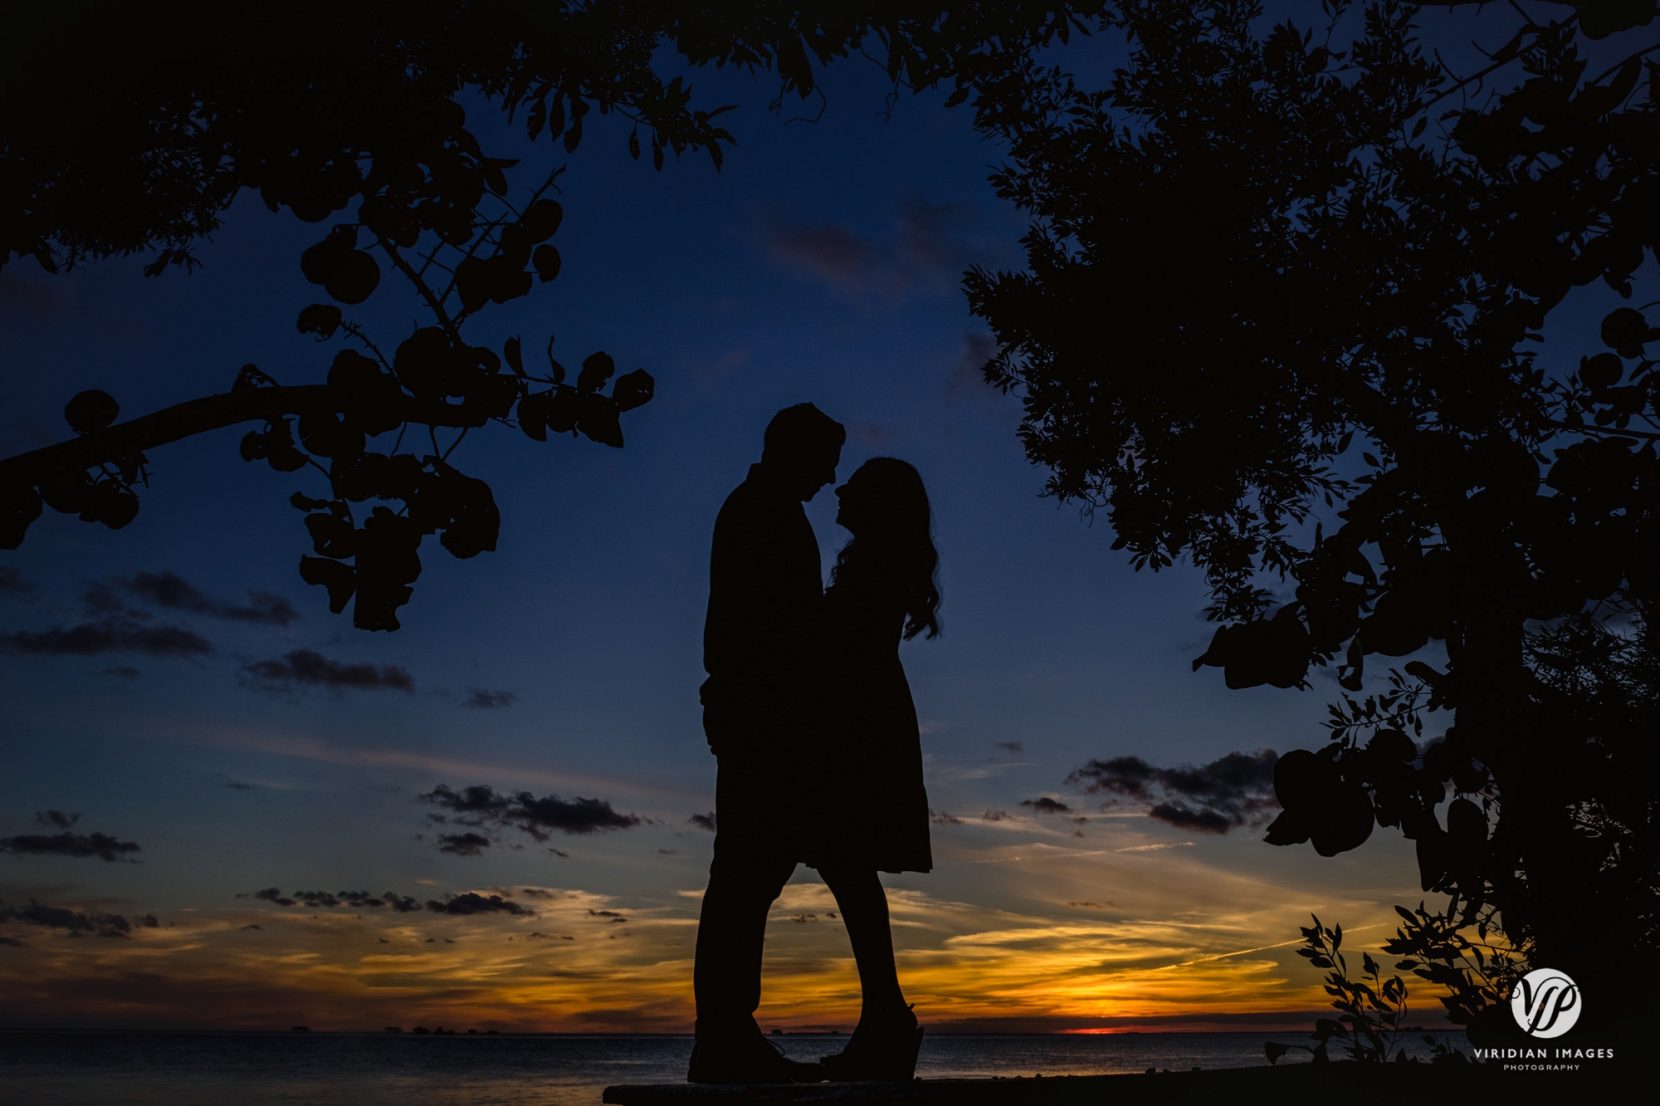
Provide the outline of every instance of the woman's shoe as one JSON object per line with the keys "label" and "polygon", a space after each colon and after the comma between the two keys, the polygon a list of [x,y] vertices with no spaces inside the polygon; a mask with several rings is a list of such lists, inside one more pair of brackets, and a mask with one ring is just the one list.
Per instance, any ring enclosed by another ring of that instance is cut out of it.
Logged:
{"label": "woman's shoe", "polygon": [[923,1031],[908,1006],[903,1018],[876,1024],[860,1023],[842,1052],[824,1057],[819,1063],[830,1080],[841,1082],[863,1081],[904,1082],[913,1080]]}

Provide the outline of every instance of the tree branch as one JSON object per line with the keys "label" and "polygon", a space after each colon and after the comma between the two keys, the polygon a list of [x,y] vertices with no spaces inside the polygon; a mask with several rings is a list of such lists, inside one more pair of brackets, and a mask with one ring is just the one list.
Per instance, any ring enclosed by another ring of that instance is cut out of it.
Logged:
{"label": "tree branch", "polygon": [[[54,473],[125,459],[157,447],[220,428],[251,421],[270,421],[311,411],[339,411],[338,397],[325,384],[252,388],[191,400],[93,433],[0,461],[0,485],[33,487]],[[391,410],[402,421],[459,429],[483,427],[490,417],[481,407],[422,400],[400,394]]]}

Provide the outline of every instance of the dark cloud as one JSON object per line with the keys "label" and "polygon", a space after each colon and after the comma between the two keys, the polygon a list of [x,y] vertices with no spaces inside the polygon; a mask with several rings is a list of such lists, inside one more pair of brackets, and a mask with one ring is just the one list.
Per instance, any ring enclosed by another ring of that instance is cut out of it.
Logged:
{"label": "dark cloud", "polygon": [[215,651],[214,645],[197,633],[177,626],[143,624],[126,618],[108,618],[67,627],[55,627],[42,631],[18,631],[0,635],[0,650],[40,655],[70,655],[87,656],[111,653],[136,653],[166,657],[189,657],[210,655]]}
{"label": "dark cloud", "polygon": [[270,887],[255,892],[243,894],[239,893],[237,897],[248,897],[268,901],[278,905],[287,906],[295,906],[295,900],[283,896],[277,887]]}
{"label": "dark cloud", "polygon": [[132,925],[127,918],[116,914],[89,912],[85,913],[47,905],[31,899],[26,907],[12,907],[0,902],[0,923],[15,922],[47,928],[64,929],[72,936],[91,935],[106,937],[126,937],[131,933]]}
{"label": "dark cloud", "polygon": [[35,819],[41,825],[65,830],[71,829],[80,819],[81,815],[75,812],[66,812],[53,809],[36,812]]}
{"label": "dark cloud", "polygon": [[140,845],[102,833],[83,834],[64,832],[56,834],[30,834],[0,838],[0,852],[22,855],[34,855],[84,858],[93,857],[109,862],[125,861],[132,862],[132,854],[142,851]]}
{"label": "dark cloud", "polygon": [[345,663],[331,660],[308,648],[291,651],[282,657],[253,662],[241,670],[255,682],[271,686],[318,686],[340,689],[368,690],[389,689],[411,693],[415,690],[412,678],[403,668],[391,665],[379,666],[367,663]]}
{"label": "dark cloud", "polygon": [[1278,806],[1273,793],[1273,768],[1278,756],[1271,750],[1263,749],[1253,753],[1233,752],[1202,766],[1159,768],[1134,755],[1091,761],[1069,774],[1067,781],[1088,793],[1110,795],[1109,806],[1129,800],[1146,807],[1148,816],[1185,829],[1216,833],[1266,820]]}
{"label": "dark cloud", "polygon": [[223,784],[226,788],[241,791],[258,790],[258,785],[244,781],[233,779],[226,779]]}
{"label": "dark cloud", "polygon": [[1237,823],[1228,816],[1213,809],[1202,807],[1196,809],[1179,802],[1160,802],[1148,809],[1148,816],[1166,822],[1176,827],[1217,834],[1225,833]]}
{"label": "dark cloud", "polygon": [[492,843],[492,839],[479,833],[469,831],[456,834],[442,834],[437,837],[439,851],[460,856],[477,856]]}
{"label": "dark cloud", "polygon": [[994,741],[994,747],[1011,754],[1017,754],[1024,751],[1024,742],[1017,740]]}
{"label": "dark cloud", "polygon": [[476,915],[494,913],[504,913],[517,916],[534,916],[534,911],[512,900],[499,895],[484,896],[474,892],[467,892],[460,895],[451,896],[442,901],[429,900],[426,905],[429,911],[454,915]]}
{"label": "dark cloud", "polygon": [[929,811],[929,819],[931,823],[938,825],[958,825],[962,824],[962,820],[956,816],[948,812],[941,811],[937,812],[931,809]]}
{"label": "dark cloud", "polygon": [[263,927],[256,923],[250,923],[242,927],[243,930],[262,931]]}
{"label": "dark cloud", "polygon": [[237,621],[282,626],[287,626],[300,616],[286,599],[268,592],[250,591],[245,605],[207,595],[194,585],[171,571],[158,573],[144,572],[111,580],[108,584],[152,604],[168,609]]}
{"label": "dark cloud", "polygon": [[550,854],[563,859],[567,859],[571,856],[568,852],[554,847],[547,847],[546,851]]}
{"label": "dark cloud", "polygon": [[1072,808],[1064,802],[1048,796],[1040,796],[1035,799],[1022,800],[1020,805],[1030,807],[1038,814],[1052,814],[1069,813]]}
{"label": "dark cloud", "polygon": [[31,603],[39,598],[39,590],[37,586],[22,575],[15,567],[0,567],[0,596]]}
{"label": "dark cloud", "polygon": [[366,891],[346,890],[335,892],[299,890],[286,897],[276,886],[253,892],[237,894],[236,898],[252,898],[287,907],[302,906],[311,909],[330,909],[341,907],[352,909],[378,909],[385,907],[400,913],[422,910],[422,904],[414,898],[386,891],[377,895]]}
{"label": "dark cloud", "polygon": [[[566,800],[554,795],[538,797],[530,792],[500,793],[485,785],[476,785],[457,790],[441,784],[419,797],[440,807],[448,813],[428,816],[436,822],[464,826],[473,829],[514,828],[545,844],[553,832],[582,835],[632,827],[644,821],[639,815],[619,813],[605,800],[580,797]],[[442,842],[449,838],[469,835],[440,835],[440,850],[449,851]]]}
{"label": "dark cloud", "polygon": [[100,670],[99,675],[114,678],[131,680],[139,678],[142,674],[141,670],[131,665],[117,665]]}
{"label": "dark cloud", "polygon": [[561,800],[556,794],[534,799],[527,791],[518,795],[518,805],[509,817],[517,820],[520,827],[539,840],[546,839],[536,831],[553,830],[569,834],[585,834],[632,827],[643,821],[638,815],[618,813],[608,802],[594,798],[576,797],[569,801]]}
{"label": "dark cloud", "polygon": [[464,706],[477,709],[496,709],[513,705],[518,699],[517,693],[506,690],[490,690],[472,687],[463,701]]}
{"label": "dark cloud", "polygon": [[982,816],[983,820],[989,822],[997,822],[1007,820],[1010,816],[1007,811],[999,809],[987,809]]}
{"label": "dark cloud", "polygon": [[619,912],[606,909],[597,910],[589,907],[587,914],[592,917],[607,919],[611,924],[622,923],[626,923],[629,919],[624,915]]}
{"label": "dark cloud", "polygon": [[0,946],[26,947],[24,942],[16,938],[0,935]]}
{"label": "dark cloud", "polygon": [[702,830],[715,833],[716,827],[716,816],[714,810],[706,813],[695,813],[687,819],[688,823]]}

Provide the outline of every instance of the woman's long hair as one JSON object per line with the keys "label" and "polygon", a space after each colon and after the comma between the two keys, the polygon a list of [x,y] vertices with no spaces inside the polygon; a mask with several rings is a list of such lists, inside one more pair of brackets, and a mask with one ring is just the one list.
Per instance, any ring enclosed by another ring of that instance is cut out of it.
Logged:
{"label": "woman's long hair", "polygon": [[880,457],[866,461],[849,480],[861,482],[862,529],[839,553],[831,574],[832,586],[867,586],[898,591],[905,600],[904,639],[911,639],[924,631],[930,639],[940,632],[939,606],[941,599],[936,577],[939,558],[933,542],[931,509],[922,480],[913,466],[895,458]]}

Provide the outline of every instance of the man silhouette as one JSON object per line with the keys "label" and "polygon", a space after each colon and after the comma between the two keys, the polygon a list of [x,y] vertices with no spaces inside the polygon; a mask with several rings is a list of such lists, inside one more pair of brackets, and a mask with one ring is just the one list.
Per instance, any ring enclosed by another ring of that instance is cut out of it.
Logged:
{"label": "man silhouette", "polygon": [[701,691],[706,736],[718,761],[714,857],[701,910],[694,973],[697,1025],[688,1081],[703,1083],[787,1082],[824,1078],[819,1066],[788,1061],[762,1034],[752,1015],[758,1005],[766,915],[798,861],[792,813],[799,801],[814,740],[811,731],[821,695],[818,620],[823,585],[818,545],[802,506],[834,479],[846,430],[809,403],[778,411],[765,430],[762,459],[726,500],[715,521],[704,645],[706,679]]}

